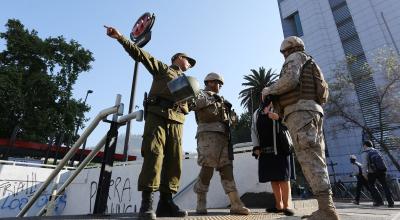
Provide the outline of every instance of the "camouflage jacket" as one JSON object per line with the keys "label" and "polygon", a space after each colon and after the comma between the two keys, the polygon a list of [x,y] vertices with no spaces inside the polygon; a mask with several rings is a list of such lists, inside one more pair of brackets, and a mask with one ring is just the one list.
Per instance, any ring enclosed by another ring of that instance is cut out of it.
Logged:
{"label": "camouflage jacket", "polygon": [[196,119],[198,125],[197,132],[198,135],[201,132],[218,132],[227,133],[229,128],[228,110],[224,103],[224,99],[216,93],[211,91],[204,90],[196,97],[195,104],[193,110],[195,111]]}
{"label": "camouflage jacket", "polygon": [[[281,70],[280,74],[280,78],[274,84],[267,88],[268,94],[275,95],[279,96],[280,95],[288,92],[296,88],[299,83],[299,78],[301,69],[304,63],[305,63],[309,56],[302,52],[296,52],[289,55],[286,59]],[[313,100],[300,100],[296,103],[291,105],[286,106],[285,109],[281,109],[277,108],[281,117],[283,118],[293,112],[298,111],[302,111],[306,110],[319,112],[323,115],[323,110],[321,106]],[[274,102],[274,106],[279,107],[275,104]]]}

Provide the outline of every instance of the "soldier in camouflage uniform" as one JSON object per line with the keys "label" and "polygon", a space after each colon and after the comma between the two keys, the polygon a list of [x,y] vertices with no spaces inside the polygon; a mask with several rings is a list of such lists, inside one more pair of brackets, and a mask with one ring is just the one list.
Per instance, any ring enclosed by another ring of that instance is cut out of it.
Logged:
{"label": "soldier in camouflage uniform", "polygon": [[232,164],[233,154],[229,155],[229,150],[230,124],[237,121],[237,116],[231,109],[232,105],[222,97],[218,95],[220,88],[223,84],[223,78],[219,75],[215,73],[211,73],[206,76],[204,81],[205,85],[205,89],[200,94],[195,101],[194,109],[198,126],[196,135],[198,146],[198,164],[202,167],[194,187],[194,192],[197,193],[197,205],[196,212],[199,214],[207,214],[206,203],[206,196],[213,173],[215,168],[220,173],[222,185],[226,194],[228,194],[231,204],[230,213],[235,214],[249,215],[249,210],[242,203],[238,195],[233,175],[233,168]]}
{"label": "soldier in camouflage uniform", "polygon": [[116,29],[112,27],[107,27],[107,35],[117,40],[134,60],[141,62],[152,75],[153,80],[149,94],[149,96],[145,102],[147,106],[145,127],[144,130],[141,152],[144,159],[138,182],[138,190],[142,192],[142,202],[139,215],[142,219],[157,219],[152,207],[153,197],[153,191],[160,191],[160,199],[157,208],[156,214],[160,217],[183,217],[187,215],[186,211],[180,209],[172,200],[172,193],[176,193],[178,190],[181,171],[182,149],[182,138],[183,126],[185,115],[189,112],[187,103],[174,103],[172,95],[167,87],[167,83],[179,76],[184,72],[195,65],[195,60],[182,53],[175,54],[171,59],[172,65],[169,66],[158,60],[145,51],[141,49],[127,39]]}
{"label": "soldier in camouflage uniform", "polygon": [[[335,220],[339,219],[332,199],[332,193],[326,164],[325,151],[325,146],[322,127],[323,123],[323,109],[314,99],[293,99],[293,93],[298,88],[300,72],[303,64],[311,57],[304,52],[304,43],[299,37],[292,36],[287,38],[283,41],[280,49],[285,58],[285,61],[281,71],[279,80],[271,86],[263,89],[263,97],[270,95],[274,95],[279,97],[279,102],[273,104],[280,107],[280,113],[289,130],[294,142],[295,152],[304,174],[311,187],[312,190],[318,201],[319,209],[310,216],[309,219],[328,220]],[[316,97],[315,91],[314,94],[303,94],[303,97]],[[311,85],[301,85],[304,87]],[[281,105],[285,103],[288,105]]]}

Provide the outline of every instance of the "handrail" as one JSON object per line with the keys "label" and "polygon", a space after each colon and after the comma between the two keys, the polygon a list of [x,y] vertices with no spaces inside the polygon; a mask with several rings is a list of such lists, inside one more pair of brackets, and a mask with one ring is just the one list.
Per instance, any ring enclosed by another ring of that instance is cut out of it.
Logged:
{"label": "handrail", "polygon": [[100,121],[107,117],[108,115],[123,111],[121,109],[122,105],[118,105],[113,107],[102,110],[95,118],[88,127],[87,127],[79,138],[64,157],[46,180],[34,194],[28,201],[27,203],[18,214],[17,217],[23,217],[32,206],[33,204],[40,196],[50,183],[57,175],[64,166],[74,155],[81,145],[98,125]]}
{"label": "handrail", "polygon": [[[12,161],[0,160],[0,164],[4,164],[16,166],[24,166],[29,165],[31,167],[48,168],[54,168],[57,166],[55,165],[44,164],[34,163],[24,162]],[[70,170],[74,170],[75,168],[76,167],[72,167],[66,166],[68,167],[63,167],[63,169]]]}
{"label": "handrail", "polygon": [[174,195],[173,198],[174,199],[178,198],[180,196],[190,188],[188,187],[190,187],[194,184],[195,184],[198,178],[197,176],[194,180],[193,180],[181,190]]}
{"label": "handrail", "polygon": [[[86,157],[78,167],[73,172],[63,184],[58,190],[57,188],[57,192],[55,195],[56,197],[63,193],[65,189],[69,186],[76,177],[96,155],[104,146],[106,139],[106,134],[99,142],[91,152],[91,153],[86,156]],[[138,110],[140,111],[137,111],[121,117],[118,120],[118,124],[122,125],[129,121],[135,118],[138,122],[143,120],[143,110]],[[47,208],[47,205],[46,205],[39,211],[38,216],[42,216]],[[114,143],[110,143],[111,146]]]}

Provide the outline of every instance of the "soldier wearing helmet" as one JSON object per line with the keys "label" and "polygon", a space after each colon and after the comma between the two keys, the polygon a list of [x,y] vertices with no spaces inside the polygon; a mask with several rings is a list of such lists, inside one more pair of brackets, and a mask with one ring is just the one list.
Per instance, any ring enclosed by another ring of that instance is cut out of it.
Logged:
{"label": "soldier wearing helmet", "polygon": [[[307,219],[317,219],[336,220],[340,218],[337,213],[332,198],[332,192],[328,175],[325,154],[325,145],[322,128],[323,122],[323,108],[313,99],[304,99],[303,96],[297,96],[295,92],[299,90],[300,80],[303,64],[312,57],[305,53],[304,43],[299,37],[291,36],[284,39],[281,45],[280,50],[284,57],[285,61],[281,70],[279,79],[272,85],[263,89],[262,94],[262,98],[271,95],[276,96],[278,101],[274,102],[274,108],[279,111],[280,116],[282,117],[289,130],[294,142],[295,152],[304,174],[313,192],[317,199],[319,208]],[[308,97],[317,95],[314,90],[309,90]]]}
{"label": "soldier wearing helmet", "polygon": [[244,206],[239,197],[233,175],[233,167],[232,167],[233,153],[231,156],[229,151],[230,143],[230,126],[237,121],[237,117],[232,109],[232,105],[219,94],[221,87],[224,83],[223,77],[219,74],[211,72],[204,78],[205,87],[194,102],[193,109],[195,111],[196,121],[198,125],[196,136],[198,145],[197,149],[198,153],[198,163],[201,168],[197,181],[194,187],[194,191],[197,195],[197,203],[196,212],[199,214],[207,214],[206,203],[207,194],[211,178],[215,169],[220,173],[222,185],[226,194],[228,194],[231,204],[230,212],[234,214],[241,214],[245,215],[249,214],[249,210]]}

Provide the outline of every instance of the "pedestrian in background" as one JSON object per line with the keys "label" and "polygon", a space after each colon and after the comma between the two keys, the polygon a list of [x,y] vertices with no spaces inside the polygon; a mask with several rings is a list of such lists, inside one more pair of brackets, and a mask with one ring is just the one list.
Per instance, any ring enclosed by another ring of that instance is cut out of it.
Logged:
{"label": "pedestrian in background", "polygon": [[363,148],[362,156],[363,162],[363,173],[365,178],[366,176],[372,195],[375,199],[374,206],[380,206],[384,204],[382,197],[380,193],[375,186],[376,179],[378,180],[382,186],[388,203],[388,207],[390,208],[394,207],[394,201],[390,190],[386,180],[386,175],[387,167],[381,154],[378,150],[373,147],[372,141],[368,140],[363,142]]}
{"label": "pedestrian in background", "polygon": [[[371,194],[372,195],[367,179],[364,176],[362,170],[362,164],[357,161],[357,157],[355,155],[351,155],[350,158],[350,162],[353,166],[352,165],[353,171],[350,177],[356,177],[357,181],[357,183],[355,199],[353,202],[354,204],[359,205],[361,192],[363,188],[367,189]],[[372,199],[375,201],[375,198]]]}

